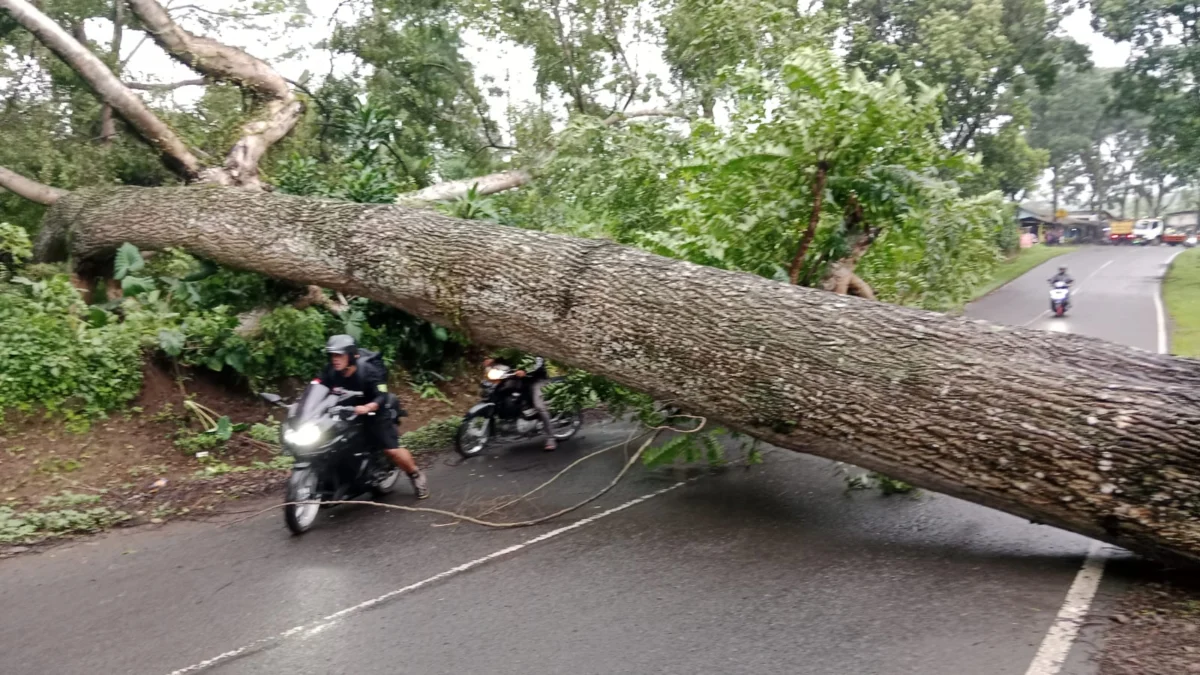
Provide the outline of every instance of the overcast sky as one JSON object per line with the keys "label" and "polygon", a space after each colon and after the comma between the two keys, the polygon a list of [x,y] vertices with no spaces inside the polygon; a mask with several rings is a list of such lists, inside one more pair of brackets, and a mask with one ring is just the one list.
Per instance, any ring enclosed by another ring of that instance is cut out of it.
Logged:
{"label": "overcast sky", "polygon": [[[309,6],[314,14],[306,27],[287,31],[281,36],[255,30],[227,30],[217,37],[226,42],[240,46],[271,63],[286,77],[298,79],[306,70],[320,77],[332,70],[339,75],[350,72],[354,64],[353,58],[343,56],[334,58],[331,65],[331,53],[312,47],[329,35],[333,12],[341,6],[339,20],[346,21],[353,19],[350,9],[330,0],[310,0]],[[465,35],[469,48],[466,55],[473,61],[478,78],[491,77],[499,87],[508,91],[508,99],[492,99],[491,104],[500,113],[510,101],[517,104],[536,100],[531,50],[486,39],[475,32]],[[1063,27],[1067,34],[1090,47],[1096,65],[1102,67],[1118,67],[1124,64],[1129,54],[1127,45],[1118,45],[1094,32],[1090,26],[1091,12],[1081,10],[1068,17]],[[195,77],[187,68],[171,60],[153,43],[147,42],[139,48],[129,65],[131,79],[167,82]],[[666,67],[656,46],[647,44],[630,50],[640,72],[657,74],[662,81],[668,81]],[[238,0],[192,0],[191,4],[215,10],[232,8],[238,4]],[[174,96],[181,103],[192,102],[201,93],[198,87],[179,89]],[[109,28],[99,21],[88,29],[92,36],[106,35]],[[126,39],[123,50],[128,54],[138,42],[134,39]],[[300,49],[299,57],[285,59],[281,56]]]}

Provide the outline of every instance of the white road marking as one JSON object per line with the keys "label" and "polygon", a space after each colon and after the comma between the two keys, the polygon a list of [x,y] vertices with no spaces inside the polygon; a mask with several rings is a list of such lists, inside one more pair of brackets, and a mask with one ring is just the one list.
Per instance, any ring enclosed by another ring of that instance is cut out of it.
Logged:
{"label": "white road marking", "polygon": [[1170,256],[1166,263],[1166,269],[1155,293],[1154,298],[1157,316],[1158,344],[1157,342],[1158,353],[1166,355],[1169,351],[1169,334],[1167,330],[1166,315],[1162,298],[1162,280],[1165,280],[1166,273],[1176,257],[1184,251],[1178,251]]}
{"label": "white road marking", "polygon": [[[1102,544],[1093,541],[1083,565],[1077,574],[1056,617],[1025,675],[1059,675],[1078,633],[1082,621],[1088,611],[1101,582],[1106,560],[1102,552]],[[1162,288],[1161,281],[1153,296],[1157,313],[1158,353],[1168,353],[1169,341],[1166,329],[1165,313],[1161,297]],[[1182,251],[1172,254],[1166,264],[1167,268]],[[1111,260],[1090,275],[1089,279],[1109,264]],[[1069,327],[1061,326],[1064,331]]]}
{"label": "white road marking", "polygon": [[271,643],[299,636],[306,637],[325,630],[346,617],[378,605],[399,596],[412,592],[517,552],[533,545],[552,539],[590,524],[687,484],[690,481],[681,481],[665,488],[649,493],[620,505],[509,547],[452,568],[435,575],[334,613],[306,624],[294,627],[275,635],[260,639],[193,665],[173,671],[169,675],[182,675],[199,672],[263,647]]}
{"label": "white road marking", "polygon": [[1025,675],[1058,675],[1062,668],[1100,584],[1106,560],[1100,542],[1093,542],[1084,563],[1067,592],[1065,600]]}

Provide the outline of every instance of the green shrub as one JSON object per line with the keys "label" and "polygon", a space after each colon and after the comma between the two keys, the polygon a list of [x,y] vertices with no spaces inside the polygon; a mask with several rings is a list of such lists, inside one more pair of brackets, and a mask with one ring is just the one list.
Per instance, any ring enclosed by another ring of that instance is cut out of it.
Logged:
{"label": "green shrub", "polygon": [[325,364],[324,344],[326,340],[324,319],[320,311],[312,308],[300,310],[290,307],[274,309],[262,319],[260,333],[249,343],[249,355],[245,373],[257,388],[268,381],[286,377],[309,376],[318,372]]}
{"label": "green shrub", "polygon": [[90,319],[94,317],[66,276],[57,275],[41,282],[15,277],[12,283],[0,284],[0,355],[0,412],[12,408],[28,410],[39,406],[51,411],[86,416],[98,415],[126,403],[138,394],[141,384],[140,336],[126,324]]}

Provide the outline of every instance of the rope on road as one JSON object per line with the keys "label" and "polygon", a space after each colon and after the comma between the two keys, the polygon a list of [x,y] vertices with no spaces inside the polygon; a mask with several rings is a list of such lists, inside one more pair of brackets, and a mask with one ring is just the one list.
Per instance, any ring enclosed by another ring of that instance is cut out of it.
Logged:
{"label": "rope on road", "polygon": [[[699,424],[693,429],[681,429],[665,425],[649,428],[646,433],[653,433],[627,461],[620,471],[608,485],[590,497],[574,505],[548,515],[530,520],[514,522],[495,522],[442,509],[396,505],[367,500],[306,501],[290,502],[269,507],[222,525],[226,527],[241,523],[283,507],[314,504],[323,505],[363,505],[410,512],[435,514],[495,529],[509,529],[535,526],[563,516],[597,500],[615,488],[641,456],[664,430],[684,434],[697,433],[705,427],[707,420],[703,416],[677,415],[676,417],[699,420]],[[505,505],[515,503],[541,489],[586,459],[628,443],[632,436],[627,441],[596,452],[577,460],[540,486]],[[481,515],[498,510],[493,509]]]}

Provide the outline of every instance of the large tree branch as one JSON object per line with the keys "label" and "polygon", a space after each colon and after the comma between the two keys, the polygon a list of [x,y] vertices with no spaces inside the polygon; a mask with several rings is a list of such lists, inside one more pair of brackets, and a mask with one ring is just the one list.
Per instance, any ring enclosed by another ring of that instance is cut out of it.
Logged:
{"label": "large tree branch", "polygon": [[853,463],[922,486],[1146,553],[1200,560],[1200,364],[1079,336],[1007,327],[847,297],[669,259],[614,244],[449,218],[432,211],[201,187],[197,188],[111,188],[68,195],[51,207],[37,244],[39,254],[72,252],[78,262],[109,253],[126,240],[145,249],[180,247],[219,263],[373,299],[463,332],[479,344],[519,347],[613,379],[776,445]]}
{"label": "large tree branch", "polygon": [[93,89],[103,102],[107,103],[151,145],[161,152],[168,166],[187,180],[199,178],[203,166],[171,128],[154,113],[139,96],[123,85],[102,61],[60,26],[26,0],[0,0],[0,9],[5,10],[43,44],[67,64]]}
{"label": "large tree branch", "polygon": [[[522,169],[512,169],[482,176],[445,182],[399,195],[396,202],[403,205],[417,206],[434,202],[454,200],[463,197],[473,188],[480,195],[489,195],[525,186],[532,180],[532,172]],[[607,128],[630,120],[649,117],[691,119],[690,115],[676,110],[664,108],[650,108],[625,112],[616,112],[603,119],[601,124]]]}
{"label": "large tree branch", "polygon": [[421,203],[428,203],[453,200],[462,197],[473,189],[480,195],[490,195],[526,185],[532,178],[530,173],[524,170],[517,169],[466,179],[444,182],[402,195],[397,199],[397,203],[417,205]]}
{"label": "large tree branch", "polygon": [[169,83],[148,83],[126,82],[126,86],[132,89],[148,91],[169,91],[189,86],[202,86],[208,84],[208,80],[204,78],[195,78]]}
{"label": "large tree branch", "polygon": [[255,94],[262,104],[254,119],[244,125],[241,137],[227,156],[223,170],[210,172],[206,178],[214,182],[260,189],[259,163],[269,148],[289,133],[301,117],[304,108],[285,79],[265,62],[238,48],[223,44],[212,39],[193,34],[176,24],[164,7],[155,0],[127,0],[130,7],[156,42],[175,59],[211,79],[227,81]]}
{"label": "large tree branch", "polygon": [[4,167],[0,167],[0,187],[8,190],[21,197],[43,205],[51,205],[67,194],[68,191],[48,186],[25,177]]}

